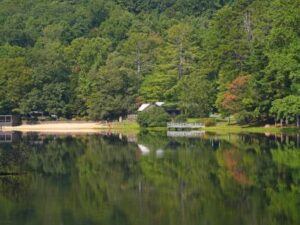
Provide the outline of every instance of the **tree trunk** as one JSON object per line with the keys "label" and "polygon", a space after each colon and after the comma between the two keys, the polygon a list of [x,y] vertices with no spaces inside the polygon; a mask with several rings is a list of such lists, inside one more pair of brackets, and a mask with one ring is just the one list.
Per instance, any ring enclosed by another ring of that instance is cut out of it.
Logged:
{"label": "tree trunk", "polygon": [[283,127],[283,119],[280,119],[280,126]]}
{"label": "tree trunk", "polygon": [[181,41],[179,51],[179,58],[178,73],[178,78],[181,79],[183,74],[183,44]]}
{"label": "tree trunk", "polygon": [[297,126],[299,129],[300,125],[300,116],[298,114],[297,116]]}
{"label": "tree trunk", "polygon": [[286,126],[288,126],[289,122],[287,118],[286,121]]}
{"label": "tree trunk", "polygon": [[247,38],[249,42],[253,39],[253,36],[252,25],[250,12],[246,12],[244,15],[244,27],[247,34]]}
{"label": "tree trunk", "polygon": [[141,53],[139,44],[138,42],[136,50],[137,56],[137,73],[139,77],[141,74],[141,63],[142,65],[141,60],[141,55],[140,57]]}

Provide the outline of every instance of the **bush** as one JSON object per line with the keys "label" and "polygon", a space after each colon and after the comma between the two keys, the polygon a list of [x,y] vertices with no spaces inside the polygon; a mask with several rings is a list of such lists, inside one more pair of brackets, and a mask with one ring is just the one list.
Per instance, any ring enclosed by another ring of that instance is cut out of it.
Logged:
{"label": "bush", "polygon": [[238,124],[243,125],[254,123],[256,120],[255,114],[251,112],[242,111],[240,112],[239,113],[234,115]]}
{"label": "bush", "polygon": [[209,118],[205,120],[204,124],[207,128],[208,127],[216,126],[216,120],[212,118]]}
{"label": "bush", "polygon": [[185,115],[181,114],[182,115],[179,115],[174,118],[174,122],[186,122],[187,121],[187,117]]}
{"label": "bush", "polygon": [[216,126],[217,122],[216,124],[216,119],[214,118],[201,118],[200,120],[199,118],[199,123],[203,123],[206,127]]}
{"label": "bush", "polygon": [[171,119],[168,113],[166,113],[164,109],[157,107],[150,109],[147,111],[139,113],[138,116],[137,121],[141,127],[166,127],[167,124]]}

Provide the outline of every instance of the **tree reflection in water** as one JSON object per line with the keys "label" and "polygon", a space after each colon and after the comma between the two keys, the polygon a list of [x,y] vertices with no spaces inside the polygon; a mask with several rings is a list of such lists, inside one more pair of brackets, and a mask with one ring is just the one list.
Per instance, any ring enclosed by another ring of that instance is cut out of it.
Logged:
{"label": "tree reflection in water", "polygon": [[[250,135],[204,135],[200,137],[183,138],[175,137],[171,138],[162,133],[140,133],[138,137],[129,139],[138,143],[131,142],[123,136],[116,135],[56,136],[21,135],[11,143],[0,143],[0,224],[122,224],[179,224],[226,224],[299,224],[300,194],[300,150],[298,137]],[[147,148],[149,154],[142,154],[140,146]]]}

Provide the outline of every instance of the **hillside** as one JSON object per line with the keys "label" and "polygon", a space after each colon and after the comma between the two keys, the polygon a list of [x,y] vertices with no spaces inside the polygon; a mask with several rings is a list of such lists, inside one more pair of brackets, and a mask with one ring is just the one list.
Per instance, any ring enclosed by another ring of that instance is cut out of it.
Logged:
{"label": "hillside", "polygon": [[190,117],[206,117],[212,112],[219,112],[225,115],[235,115],[239,123],[267,122],[277,119],[285,119],[289,122],[295,122],[300,113],[300,0],[128,0],[1,0],[0,8],[0,114],[14,113],[27,114],[33,111],[41,111],[50,115],[54,114],[64,118],[83,117],[94,119],[111,119],[134,112],[140,103],[147,102],[162,101],[175,105]]}

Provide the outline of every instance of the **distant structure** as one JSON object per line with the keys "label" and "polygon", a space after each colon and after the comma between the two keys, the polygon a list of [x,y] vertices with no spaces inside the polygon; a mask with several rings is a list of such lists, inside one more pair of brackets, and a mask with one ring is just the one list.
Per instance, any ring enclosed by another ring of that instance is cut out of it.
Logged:
{"label": "distant structure", "polygon": [[16,126],[21,124],[21,121],[19,116],[11,115],[0,115],[0,127],[5,126]]}
{"label": "distant structure", "polygon": [[162,102],[157,102],[155,103],[145,103],[141,105],[137,111],[140,112],[148,111],[149,110],[156,107],[161,107],[166,103]]}
{"label": "distant structure", "polygon": [[162,107],[168,114],[172,116],[176,116],[181,114],[181,111],[175,106],[176,107],[172,106],[166,106],[165,102],[157,102],[153,103],[145,103],[141,105],[137,111],[140,112],[144,112],[156,107]]}
{"label": "distant structure", "polygon": [[136,121],[137,119],[137,114],[130,114],[128,115],[127,116],[127,120],[130,121]]}
{"label": "distant structure", "polygon": [[173,116],[177,116],[181,114],[181,111],[179,109],[175,108],[168,107],[170,108],[165,108],[165,110],[169,115]]}

